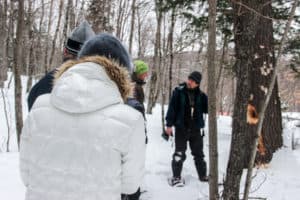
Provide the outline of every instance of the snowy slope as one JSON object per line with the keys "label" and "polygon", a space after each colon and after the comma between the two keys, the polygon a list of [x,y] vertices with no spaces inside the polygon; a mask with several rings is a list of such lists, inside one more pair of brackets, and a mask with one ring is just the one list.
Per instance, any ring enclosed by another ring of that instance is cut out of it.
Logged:
{"label": "snowy slope", "polygon": [[[196,173],[190,151],[187,152],[187,159],[184,164],[183,175],[186,181],[186,186],[182,188],[172,188],[167,183],[167,178],[171,176],[171,159],[174,148],[171,142],[164,141],[161,137],[161,125],[160,106],[156,105],[152,115],[147,115],[147,122],[149,142],[147,146],[146,165],[146,171],[144,184],[142,186],[143,193],[141,199],[144,200],[184,200],[182,199],[193,200],[208,199],[208,183],[200,183],[197,179]],[[265,168],[254,171],[255,176],[251,190],[250,197],[261,197],[273,200],[297,200],[300,193],[300,128],[295,128],[296,121],[291,120],[284,123],[284,147],[276,153],[273,157],[272,163]],[[14,130],[12,129],[13,138],[11,144],[13,153],[0,153],[0,200],[23,200],[25,189],[21,181],[18,168],[18,155]],[[219,182],[221,183],[225,175],[227,162],[229,154],[231,135],[231,118],[223,116],[218,118],[219,164]],[[7,131],[3,109],[3,102],[1,94],[0,96],[0,136],[1,148],[3,151],[3,142],[5,142]],[[8,90],[6,90],[6,100],[10,101],[11,122],[14,117],[13,110],[13,86]],[[293,132],[298,140],[298,145],[294,151],[291,150],[291,137]],[[208,160],[208,135],[205,136],[204,149],[207,162]],[[293,117],[300,118],[300,113],[284,113]],[[24,105],[24,115],[26,118],[28,108]],[[26,103],[26,93],[23,102]],[[219,190],[222,191],[222,186]]]}

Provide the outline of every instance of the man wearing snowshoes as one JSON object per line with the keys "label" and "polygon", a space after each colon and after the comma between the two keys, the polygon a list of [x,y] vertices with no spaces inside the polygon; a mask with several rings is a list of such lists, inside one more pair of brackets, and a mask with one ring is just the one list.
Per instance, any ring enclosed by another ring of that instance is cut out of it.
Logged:
{"label": "man wearing snowshoes", "polygon": [[174,89],[169,105],[166,118],[166,134],[172,137],[172,126],[175,126],[175,150],[172,161],[172,167],[173,177],[168,181],[171,186],[184,186],[184,180],[181,176],[182,169],[186,156],[187,143],[189,143],[192,154],[194,158],[195,165],[198,175],[199,180],[206,183],[208,180],[206,164],[203,151],[203,138],[204,134],[201,130],[205,125],[203,114],[208,112],[208,104],[207,95],[201,91],[199,87],[202,77],[201,72],[195,71],[188,76],[188,80]]}

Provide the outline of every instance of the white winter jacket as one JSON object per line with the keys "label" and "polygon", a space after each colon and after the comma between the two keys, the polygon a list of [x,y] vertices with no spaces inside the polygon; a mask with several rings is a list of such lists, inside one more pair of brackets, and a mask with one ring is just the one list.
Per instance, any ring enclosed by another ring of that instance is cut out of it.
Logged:
{"label": "white winter jacket", "polygon": [[142,182],[144,170],[145,150],[145,138],[143,117],[139,112],[124,104],[123,100],[128,93],[130,86],[124,71],[105,58],[96,56],[77,61],[72,61],[64,64],[56,75],[57,77],[52,93],[40,96],[35,103],[23,127],[20,152],[20,165],[22,180],[27,188],[26,195],[26,200],[119,200],[121,193],[130,194],[135,193]]}

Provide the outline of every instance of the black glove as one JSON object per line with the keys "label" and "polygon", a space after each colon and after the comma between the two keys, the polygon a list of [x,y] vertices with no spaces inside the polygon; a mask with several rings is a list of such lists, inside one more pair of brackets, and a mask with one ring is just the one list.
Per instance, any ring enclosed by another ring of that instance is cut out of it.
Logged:
{"label": "black glove", "polygon": [[170,136],[164,131],[163,132],[161,135],[164,140],[168,141]]}
{"label": "black glove", "polygon": [[141,194],[140,189],[139,187],[137,191],[138,192],[136,192],[132,194],[121,194],[121,200],[139,200],[140,194]]}

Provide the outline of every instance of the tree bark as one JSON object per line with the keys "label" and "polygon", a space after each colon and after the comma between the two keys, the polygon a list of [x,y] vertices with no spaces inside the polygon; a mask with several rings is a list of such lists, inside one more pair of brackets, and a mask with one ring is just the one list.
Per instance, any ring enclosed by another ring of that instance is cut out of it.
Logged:
{"label": "tree bark", "polygon": [[34,51],[34,33],[33,28],[34,30],[33,23],[33,18],[34,16],[32,6],[32,2],[31,0],[29,1],[28,12],[28,40],[30,45],[29,47],[29,51],[28,68],[28,74],[27,72],[28,77],[26,91],[29,92],[31,88],[33,75],[35,66]]}
{"label": "tree bark", "polygon": [[125,20],[124,17],[126,11],[127,5],[128,2],[126,1],[120,0],[119,2],[117,18],[116,29],[116,36],[121,39],[122,37],[122,32],[124,21]]}
{"label": "tree bark", "polygon": [[55,52],[56,44],[56,40],[59,32],[61,20],[62,13],[64,2],[63,0],[60,0],[59,11],[58,21],[57,24],[54,36],[52,43],[52,48],[50,56],[49,64],[49,68],[51,68],[52,67],[53,59]]}
{"label": "tree bark", "polygon": [[66,8],[65,18],[63,32],[63,38],[64,44],[66,43],[68,31],[69,20],[70,16],[70,11],[72,4],[73,0],[68,0]]}
{"label": "tree bark", "polygon": [[[232,130],[232,134],[230,152],[229,161],[228,161],[226,177],[225,179],[223,196],[224,200],[235,200],[239,199],[240,185],[241,176],[243,171],[243,161],[245,154],[246,141],[245,138],[245,130],[247,130],[247,109],[250,93],[250,85],[249,76],[255,51],[253,45],[252,46],[255,36],[255,31],[259,21],[259,17],[254,13],[250,11],[240,4],[233,3],[234,23],[234,32],[235,52],[236,60],[234,68],[237,79],[236,84],[236,93],[234,106]],[[257,2],[250,0],[244,0],[240,2],[258,11]]]}
{"label": "tree bark", "polygon": [[272,97],[276,84],[276,80],[278,68],[276,67],[277,63],[280,59],[283,48],[284,43],[285,41],[293,19],[299,0],[295,0],[293,5],[291,11],[285,30],[280,43],[277,58],[272,58],[275,60],[273,66],[271,66],[274,70],[274,71],[271,77],[270,82],[267,87],[268,90],[265,95],[265,99],[264,97],[261,104],[261,110],[259,113],[259,119],[258,126],[256,132],[257,137],[256,138],[253,143],[252,148],[252,152],[250,160],[248,167],[248,171],[247,173],[245,190],[244,195],[244,200],[247,200],[248,198],[249,193],[251,185],[252,177],[252,171],[255,160],[257,150],[255,148],[258,144],[258,139],[261,135],[262,134],[263,122],[265,118],[266,113],[265,113],[268,108],[269,102]]}
{"label": "tree bark", "polygon": [[7,53],[7,49],[8,43],[7,44],[8,38],[7,40],[8,37],[7,14],[8,7],[7,0],[4,0],[3,3],[4,4],[0,3],[0,9],[1,13],[0,14],[0,21],[0,41],[2,45],[2,47],[0,51],[0,88],[3,88],[4,86],[4,82],[7,78],[8,60],[7,57],[8,57]]}
{"label": "tree bark", "polygon": [[52,23],[53,7],[53,0],[51,0],[50,6],[49,17],[48,26],[46,40],[45,55],[44,60],[45,74],[49,71],[48,60],[48,50],[49,46],[50,32]]}
{"label": "tree bark", "polygon": [[93,30],[97,33],[106,32],[110,32],[112,28],[110,25],[110,20],[109,22],[110,17],[110,13],[108,4],[110,4],[114,2],[112,1],[108,2],[107,0],[92,0],[90,4],[89,5],[87,19],[91,22]]}
{"label": "tree bark", "polygon": [[134,30],[135,20],[136,4],[136,0],[132,0],[131,13],[132,13],[131,18],[131,25],[129,39],[129,53],[131,56],[132,52],[132,48],[133,38]]}
{"label": "tree bark", "polygon": [[10,152],[10,147],[9,149],[10,143],[10,126],[8,113],[6,100],[5,97],[4,89],[2,88],[0,88],[3,101],[3,106],[5,117],[6,124],[7,128],[7,133],[6,148],[6,152]]}
{"label": "tree bark", "polygon": [[208,32],[209,30],[208,37],[208,84],[209,89],[208,92],[208,100],[209,122],[209,178],[209,200],[215,200],[219,199],[218,186],[218,153],[217,132],[216,109],[216,94],[215,65],[216,41],[216,4],[217,4],[216,0],[209,0],[209,9]]}
{"label": "tree bark", "polygon": [[155,105],[157,97],[157,93],[158,73],[160,72],[161,56],[161,32],[162,14],[161,6],[162,4],[162,0],[157,0],[156,1],[155,0],[157,25],[156,30],[156,37],[154,51],[154,65],[152,68],[152,72],[150,80],[150,86],[148,99],[147,112],[148,114],[152,114],[152,110]]}
{"label": "tree bark", "polygon": [[169,80],[168,95],[169,99],[171,99],[172,87],[172,83],[173,75],[172,77],[173,67],[174,56],[173,47],[173,43],[174,29],[176,18],[176,8],[173,8],[171,14],[171,22],[169,34],[168,40],[169,38],[169,52],[170,60],[169,67],[169,71],[168,76],[169,74]]}
{"label": "tree bark", "polygon": [[14,50],[13,69],[14,73],[15,93],[15,112],[16,128],[18,147],[20,144],[20,140],[21,132],[23,125],[23,121],[22,102],[22,93],[21,74],[21,70],[22,66],[20,64],[20,60],[22,53],[22,48],[23,50],[22,43],[22,39],[24,23],[24,1],[22,0],[18,0],[18,14],[17,27],[15,43]]}
{"label": "tree bark", "polygon": [[[271,20],[264,17],[260,17],[259,22],[259,26],[256,27],[255,39],[252,44],[254,47],[255,57],[252,63],[251,75],[250,79],[251,83],[251,87],[250,91],[251,95],[250,104],[255,108],[257,113],[261,112],[262,107],[261,103],[265,96],[268,89],[267,87],[274,73],[275,61],[274,53],[273,24]],[[278,85],[276,80],[275,86],[270,101],[266,110],[265,116],[263,124],[260,142],[258,146],[258,152],[255,163],[258,164],[265,164],[270,162],[275,151],[283,145],[282,132],[281,103],[278,92]],[[271,17],[272,13],[272,6],[269,0],[256,1],[256,4],[263,9],[261,9],[261,15]],[[246,141],[254,141],[257,136],[256,132],[257,128],[257,124],[248,124],[246,135]],[[250,160],[252,149],[250,148],[246,148],[246,153],[244,163],[245,168],[247,168]]]}

